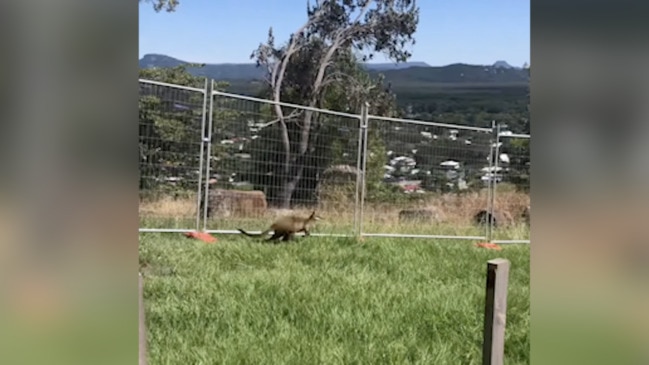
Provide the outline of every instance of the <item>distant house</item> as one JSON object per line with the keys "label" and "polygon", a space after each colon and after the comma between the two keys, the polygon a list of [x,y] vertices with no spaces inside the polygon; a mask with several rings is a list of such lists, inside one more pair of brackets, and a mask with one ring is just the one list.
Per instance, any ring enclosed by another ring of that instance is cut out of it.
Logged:
{"label": "distant house", "polygon": [[498,166],[499,167],[493,166],[490,167],[488,166],[481,168],[481,171],[490,173],[502,171],[503,169],[502,167]]}
{"label": "distant house", "polygon": [[452,160],[448,160],[440,163],[440,166],[449,168],[458,169],[459,169],[460,165],[460,163],[456,161]]}

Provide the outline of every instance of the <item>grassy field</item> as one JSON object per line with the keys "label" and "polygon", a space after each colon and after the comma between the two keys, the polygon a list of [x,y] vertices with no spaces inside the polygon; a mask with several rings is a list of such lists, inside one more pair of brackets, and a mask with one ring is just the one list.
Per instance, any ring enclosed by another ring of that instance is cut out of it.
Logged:
{"label": "grassy field", "polygon": [[498,251],[475,248],[472,242],[405,239],[368,238],[361,244],[346,238],[303,237],[290,244],[262,244],[250,238],[231,235],[220,235],[218,243],[210,245],[187,239],[179,234],[141,234],[140,254],[142,270],[145,274],[145,299],[151,364],[481,364],[481,354],[486,260],[503,256],[511,261],[505,358],[508,365],[529,363],[529,245],[509,245]]}

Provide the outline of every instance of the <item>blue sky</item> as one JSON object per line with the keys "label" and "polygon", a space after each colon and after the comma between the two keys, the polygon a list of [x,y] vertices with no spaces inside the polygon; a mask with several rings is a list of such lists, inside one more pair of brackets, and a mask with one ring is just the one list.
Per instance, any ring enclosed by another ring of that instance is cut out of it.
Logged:
{"label": "blue sky", "polygon": [[[273,27],[277,42],[283,41],[306,20],[306,0],[183,0],[174,13],[155,13],[150,3],[139,3],[139,56],[149,53],[165,54],[188,62],[219,63],[249,63],[251,51],[266,39],[269,26]],[[530,59],[530,0],[419,0],[420,18],[411,61],[422,61],[434,66],[446,65],[452,63],[491,64],[498,60],[504,60],[515,66],[521,66]],[[378,57],[377,61],[384,62],[386,58]]]}

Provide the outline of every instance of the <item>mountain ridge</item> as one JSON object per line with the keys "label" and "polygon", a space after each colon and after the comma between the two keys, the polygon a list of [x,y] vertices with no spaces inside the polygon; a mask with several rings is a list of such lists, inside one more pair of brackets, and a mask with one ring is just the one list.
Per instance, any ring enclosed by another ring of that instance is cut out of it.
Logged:
{"label": "mountain ridge", "polygon": [[[470,83],[489,84],[497,83],[501,84],[520,83],[529,83],[529,72],[522,68],[514,67],[499,59],[492,65],[474,65],[463,63],[456,63],[443,66],[431,66],[423,62],[408,62],[399,64],[387,63],[365,63],[366,68],[371,75],[383,74],[388,82],[395,84],[424,84],[439,83],[462,84]],[[139,61],[139,68],[168,67],[176,67],[182,65],[197,64],[203,67],[188,67],[187,70],[194,76],[211,78],[216,80],[229,81],[233,80],[240,81],[251,81],[264,79],[264,70],[253,63],[224,63],[216,64],[187,62],[173,57],[161,54],[146,54]]]}
{"label": "mountain ridge", "polygon": [[[144,68],[153,66],[162,67],[173,67],[185,64],[199,64],[207,66],[223,66],[227,67],[238,66],[256,66],[255,63],[236,63],[232,62],[216,63],[192,62],[179,59],[168,55],[151,53],[152,54],[146,54],[139,59],[140,67],[144,67]],[[411,61],[409,62],[401,63],[397,64],[393,63],[366,63],[369,69],[373,70],[396,69],[400,69],[412,67],[432,67],[425,62],[417,61]]]}

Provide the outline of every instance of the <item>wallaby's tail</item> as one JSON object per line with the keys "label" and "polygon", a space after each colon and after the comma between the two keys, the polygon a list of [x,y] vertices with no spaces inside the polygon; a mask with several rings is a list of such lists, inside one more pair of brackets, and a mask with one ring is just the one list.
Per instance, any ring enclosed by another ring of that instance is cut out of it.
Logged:
{"label": "wallaby's tail", "polygon": [[250,237],[259,237],[264,236],[268,234],[269,230],[267,230],[259,234],[254,234],[247,232],[244,230],[240,228],[238,228],[238,232],[239,231],[243,234]]}

